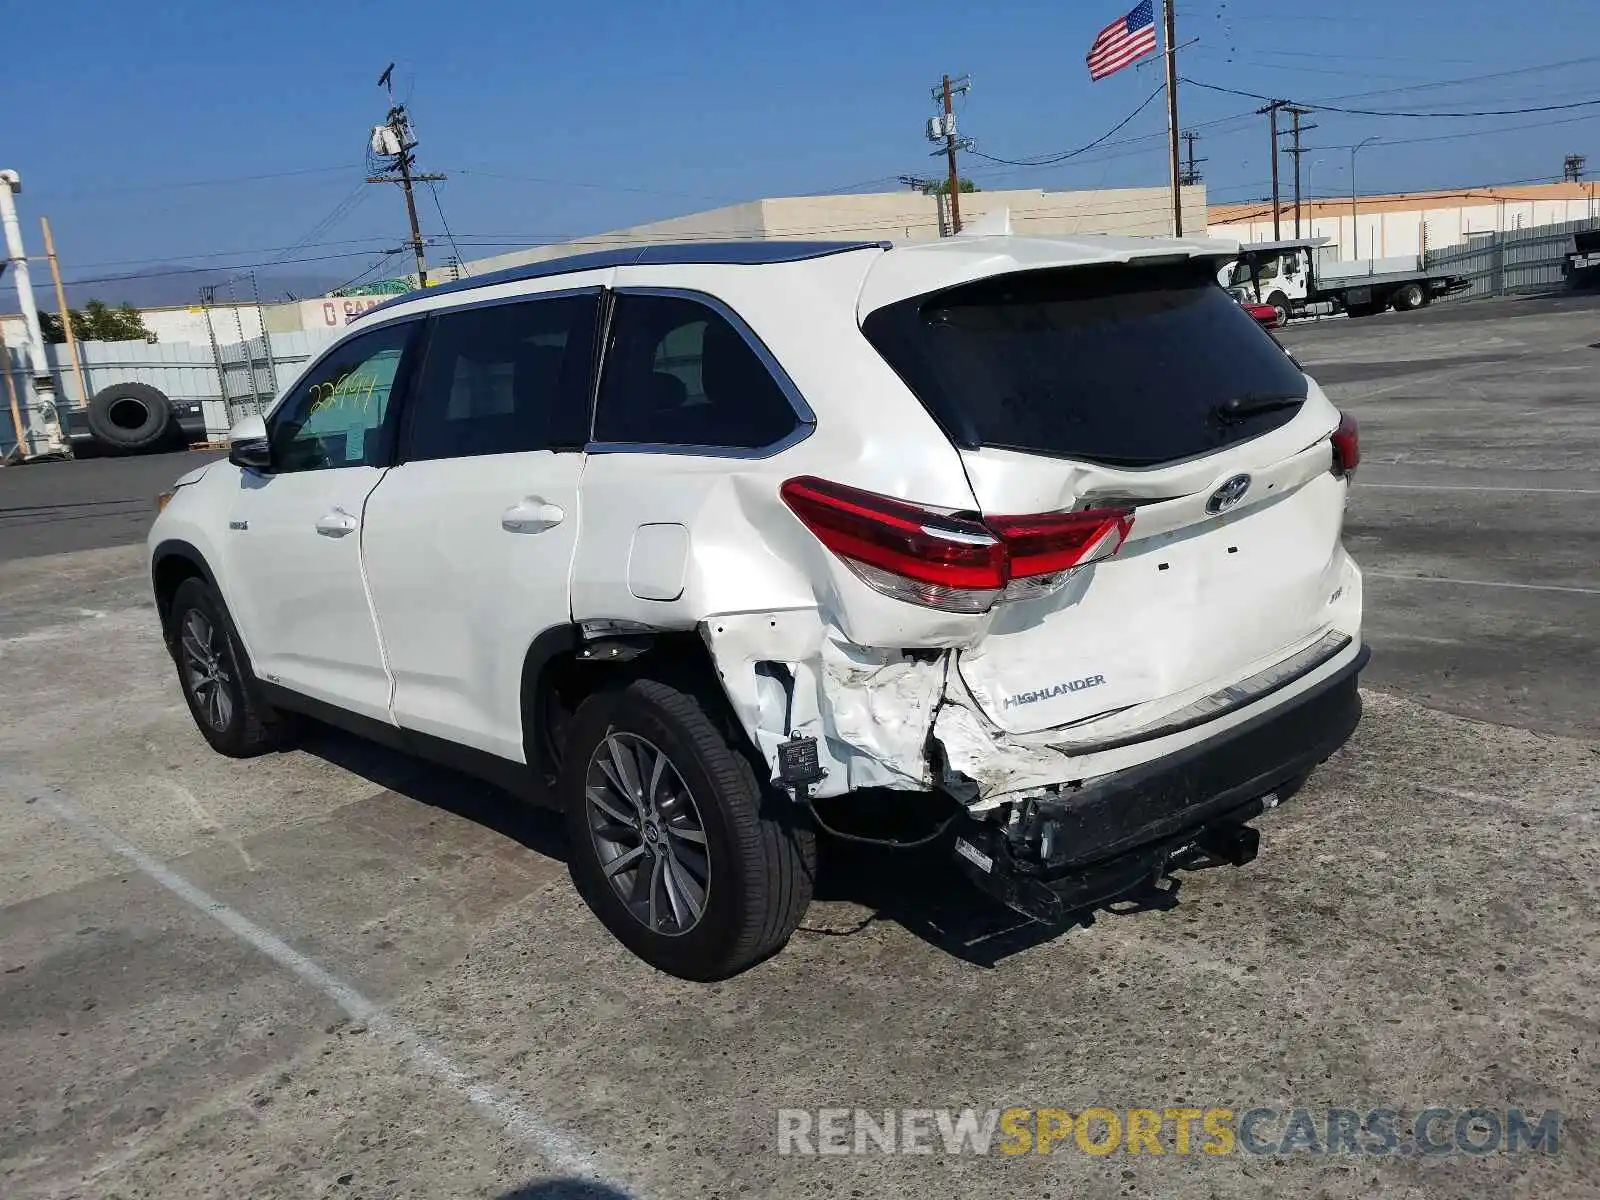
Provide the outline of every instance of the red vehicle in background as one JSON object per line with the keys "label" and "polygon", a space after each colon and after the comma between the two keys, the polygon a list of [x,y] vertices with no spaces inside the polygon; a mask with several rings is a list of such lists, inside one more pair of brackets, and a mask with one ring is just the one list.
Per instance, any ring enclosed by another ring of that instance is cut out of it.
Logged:
{"label": "red vehicle in background", "polygon": [[1241,307],[1264,327],[1269,330],[1275,329],[1287,323],[1282,310],[1270,304],[1240,301]]}

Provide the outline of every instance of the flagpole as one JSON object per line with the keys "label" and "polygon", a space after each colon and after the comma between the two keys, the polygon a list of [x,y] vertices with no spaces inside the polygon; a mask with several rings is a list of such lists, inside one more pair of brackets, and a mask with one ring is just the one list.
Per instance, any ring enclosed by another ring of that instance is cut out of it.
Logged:
{"label": "flagpole", "polygon": [[1183,230],[1178,117],[1175,20],[1173,0],[1164,0],[1164,30],[1166,42],[1166,86],[1168,103],[1169,147],[1173,236],[1182,237]]}

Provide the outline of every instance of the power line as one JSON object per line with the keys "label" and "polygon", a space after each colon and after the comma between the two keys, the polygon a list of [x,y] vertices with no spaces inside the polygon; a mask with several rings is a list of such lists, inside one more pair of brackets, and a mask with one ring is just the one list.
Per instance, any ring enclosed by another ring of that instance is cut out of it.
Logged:
{"label": "power line", "polygon": [[1052,165],[1078,156],[1100,145],[1129,124],[1166,90],[1164,84],[1153,91],[1130,113],[1105,133],[1085,145],[1073,150],[1025,159],[1009,159],[991,155],[969,147],[969,153],[992,162],[1012,166],[1030,168]]}
{"label": "power line", "polygon": [[282,254],[290,251],[333,246],[339,246],[390,240],[379,236],[364,237],[304,243],[296,246],[261,247],[191,253],[175,253],[123,260],[110,260],[76,263],[78,269],[86,269],[119,266],[136,266],[153,263],[178,266],[189,260],[264,254]]}
{"label": "power line", "polygon": [[[1586,65],[1600,61],[1600,56],[1587,56],[1579,58],[1534,65],[1526,67],[1442,80],[1426,81],[1421,83],[1332,96],[1324,98],[1325,102],[1367,98],[1372,96],[1401,94],[1409,92],[1451,88],[1459,85],[1530,74],[1542,74],[1572,66]],[[1320,106],[1324,102],[1310,101]]]}
{"label": "power line", "polygon": [[[1095,149],[1113,153],[1097,153],[1083,159],[1078,165],[1108,162],[1118,158],[1133,157],[1165,150],[1165,133],[1153,133],[1108,141]],[[1193,124],[1190,128],[1195,131],[1206,130],[1219,133],[1256,115],[1253,109],[1248,111]],[[1007,171],[986,170],[981,176],[987,180],[1003,179],[1022,174],[1035,168],[1030,166]],[[1137,146],[1141,148],[1137,149],[1118,149]]]}
{"label": "power line", "polygon": [[619,184],[611,184],[520,174],[507,173],[473,167],[449,167],[450,171],[460,175],[467,175],[511,181],[539,183],[554,186],[590,189],[713,201],[720,203],[736,202],[733,198],[725,195],[711,195]]}
{"label": "power line", "polygon": [[134,192],[231,185],[318,174],[330,174],[359,168],[361,164],[341,164],[336,166],[303,168],[284,171],[207,179],[134,184],[119,184],[109,187],[95,187],[69,190],[52,194],[62,198],[110,193],[123,194]]}
{"label": "power line", "polygon": [[466,269],[464,258],[452,232],[445,216],[435,183],[429,179],[427,183],[446,236],[455,254],[459,269],[464,273],[470,274]]}
{"label": "power line", "polygon": [[[1556,120],[1526,123],[1482,129],[1401,139],[1384,138],[1371,144],[1375,146],[1396,146],[1429,143],[1438,141],[1488,137],[1503,133],[1514,132],[1530,129],[1551,127],[1593,120],[1593,116],[1583,116],[1560,118]],[[1348,144],[1332,144],[1308,149],[1322,150],[1348,150],[1352,146]]]}
{"label": "power line", "polygon": [[344,252],[252,262],[210,267],[177,267],[131,274],[127,273],[94,277],[87,277],[64,281],[66,286],[75,286],[95,283],[126,282],[167,276],[227,272],[242,272],[255,269],[366,256],[371,250],[357,250]]}
{"label": "power line", "polygon": [[[1377,117],[1432,118],[1471,118],[1514,115],[1570,110],[1600,106],[1600,98],[1569,103],[1523,107],[1519,108],[1465,112],[1430,112],[1370,110],[1335,106],[1324,103],[1310,103],[1317,111]],[[1207,90],[1274,103],[1275,98],[1247,91],[1211,84],[1185,77],[1182,82]]]}
{"label": "power line", "polygon": [[333,208],[299,239],[292,243],[284,250],[285,254],[291,255],[307,247],[323,234],[329,231],[338,223],[351,213],[365,198],[365,181],[356,183],[352,191],[339,200]]}
{"label": "power line", "polygon": [[360,282],[390,260],[395,256],[406,252],[405,246],[383,252],[374,262],[350,279],[330,291],[334,293],[342,292]]}

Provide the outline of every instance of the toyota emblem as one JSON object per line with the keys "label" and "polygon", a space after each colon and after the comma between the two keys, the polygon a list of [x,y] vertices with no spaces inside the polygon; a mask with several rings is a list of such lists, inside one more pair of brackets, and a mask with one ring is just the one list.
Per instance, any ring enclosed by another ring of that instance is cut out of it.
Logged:
{"label": "toyota emblem", "polygon": [[1248,492],[1252,481],[1249,474],[1239,474],[1226,480],[1212,493],[1207,502],[1206,511],[1213,515],[1222,513],[1236,506]]}

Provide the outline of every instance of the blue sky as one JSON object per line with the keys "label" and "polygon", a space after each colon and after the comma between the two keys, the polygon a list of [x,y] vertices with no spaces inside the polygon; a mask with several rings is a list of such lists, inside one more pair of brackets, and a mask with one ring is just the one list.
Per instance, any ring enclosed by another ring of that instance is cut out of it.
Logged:
{"label": "blue sky", "polygon": [[[304,257],[293,270],[353,276],[405,235],[399,189],[361,185],[365,137],[386,107],[375,78],[390,59],[421,134],[420,166],[450,173],[437,197],[468,258],[766,195],[892,188],[894,175],[938,171],[920,134],[940,72],[971,73],[975,86],[960,108],[961,132],[995,157],[1024,158],[1083,145],[1126,116],[1161,82],[1154,65],[1089,84],[1082,58],[1093,35],[1132,0],[995,3],[729,3],[617,0],[605,5],[503,4],[483,0],[226,4],[174,0],[146,6],[77,1],[10,5],[4,23],[9,57],[1,95],[12,117],[0,164],[21,170],[26,237],[37,252],[39,213],[50,215],[69,278],[91,278],[160,263],[243,264]],[[1383,110],[1512,109],[1600,98],[1600,7],[1591,0],[1545,0],[1532,22],[1503,0],[1325,0],[1321,6],[1268,0],[1177,0],[1183,74],[1249,92]],[[1306,160],[1312,193],[1348,193],[1349,145],[1369,135],[1389,139],[1360,153],[1362,191],[1521,181],[1559,176],[1564,153],[1589,153],[1600,174],[1600,107],[1484,119],[1403,119],[1317,114]],[[965,169],[984,187],[1094,188],[1165,183],[1162,103],[1154,102],[1105,148],[1049,169],[1015,169],[968,156]],[[1267,192],[1266,127],[1250,99],[1182,87],[1183,125],[1198,127],[1212,200],[1252,199]],[[444,232],[432,195],[419,194],[426,234]]]}

